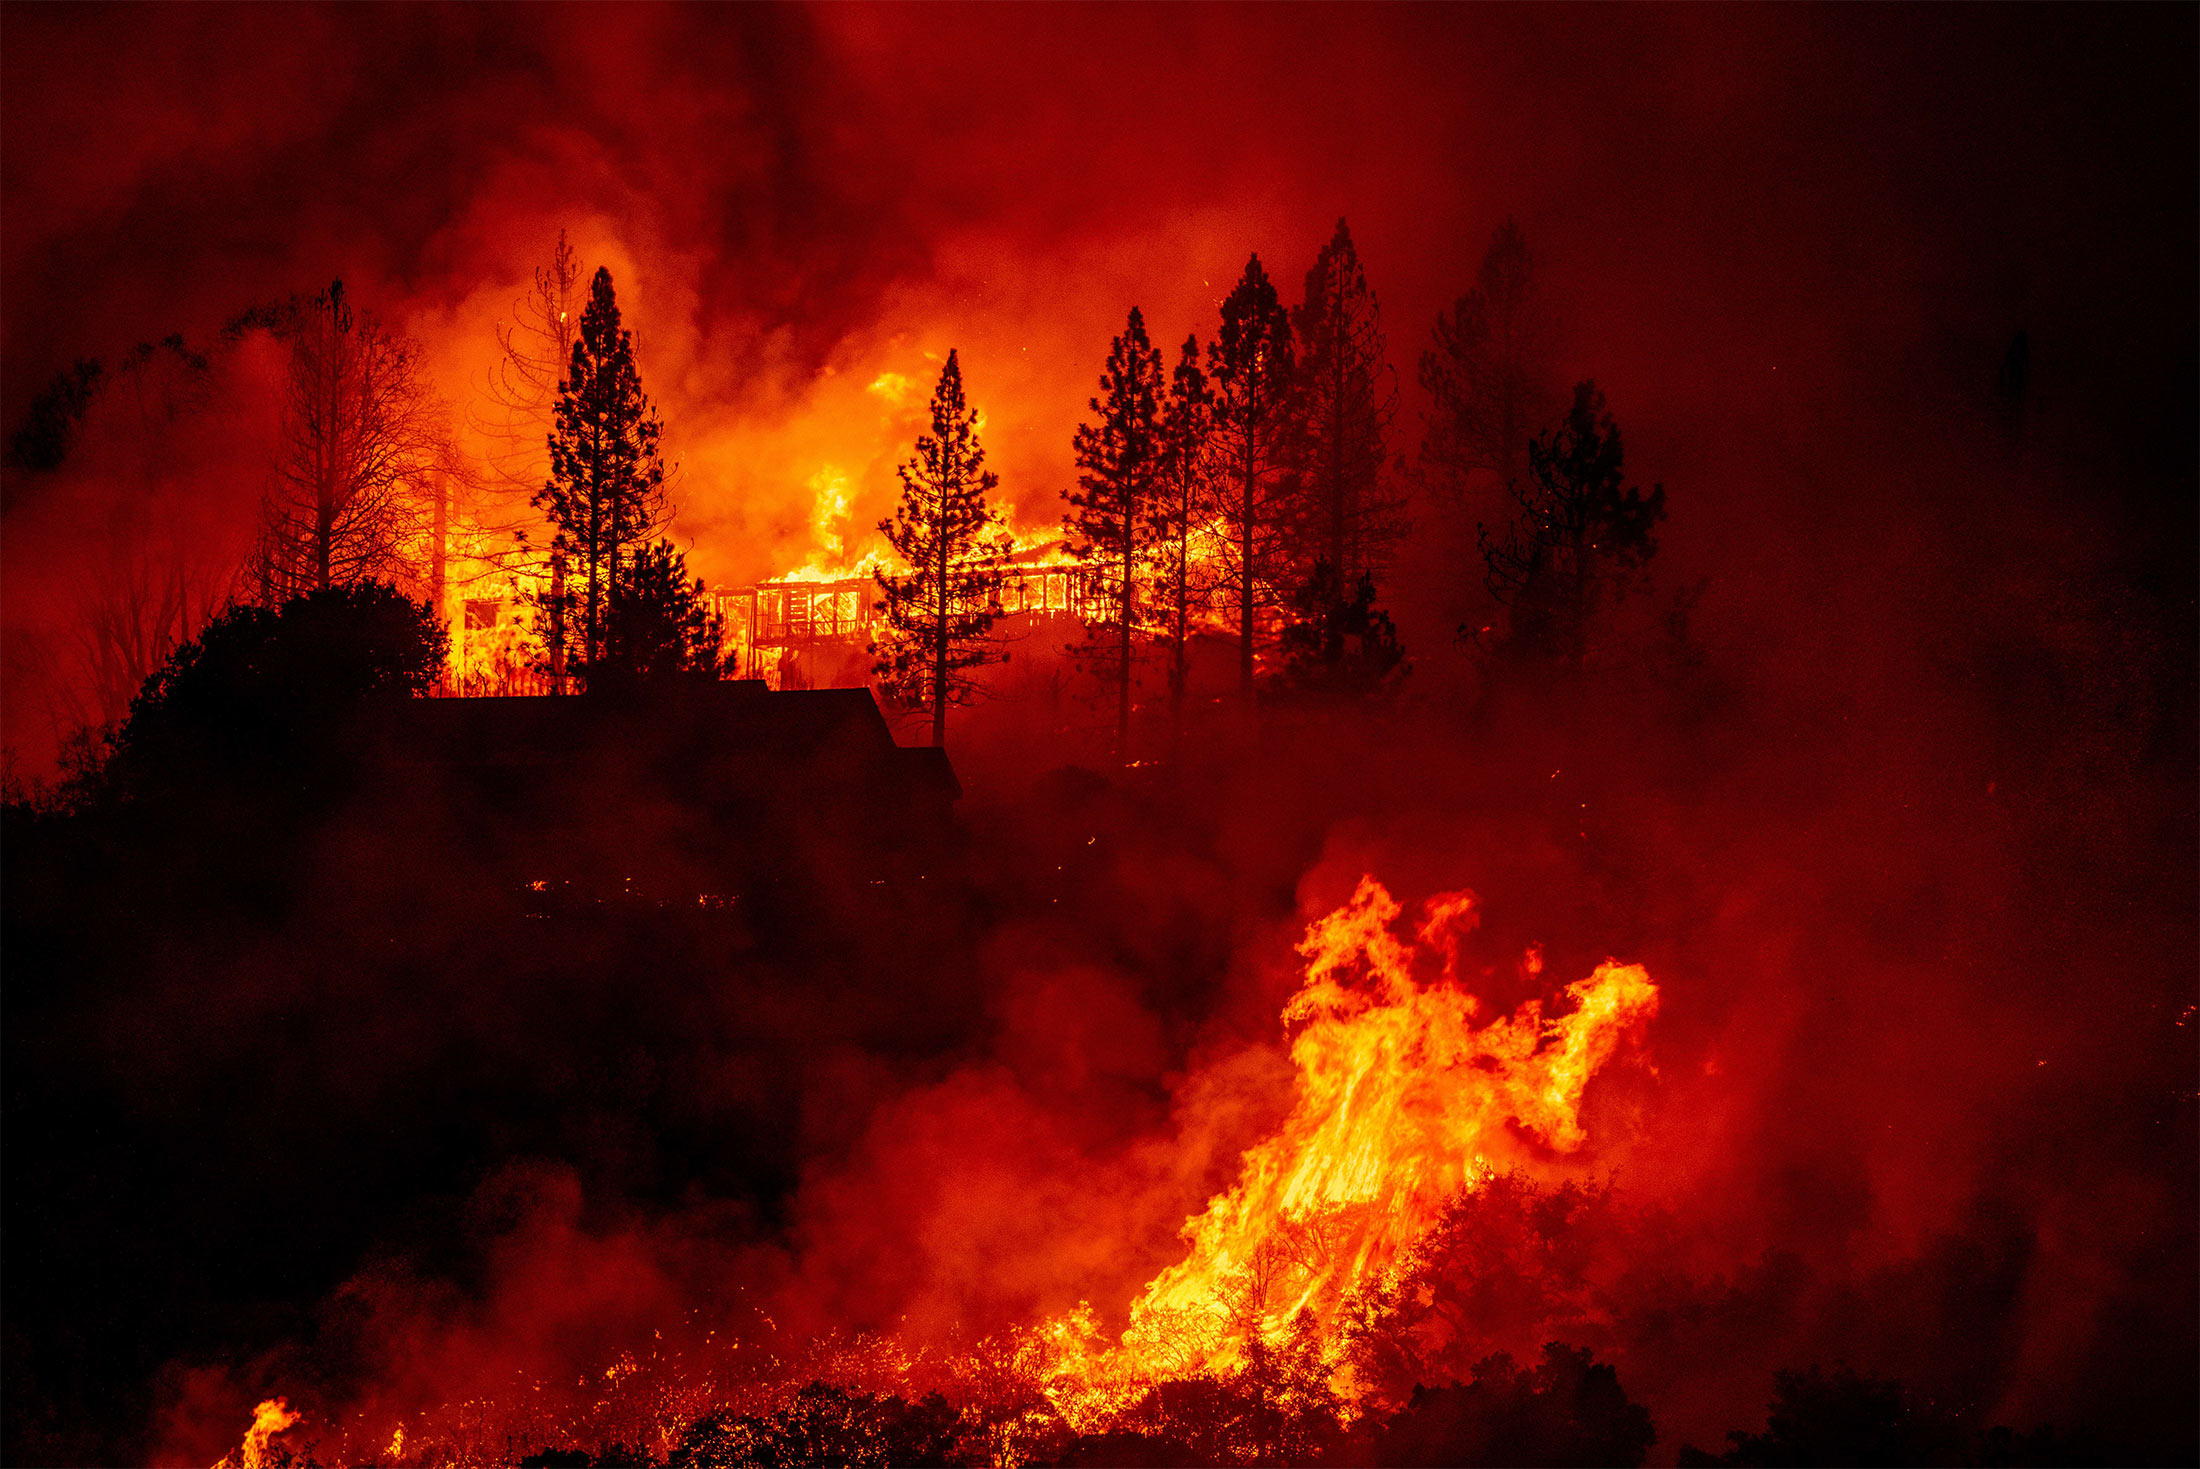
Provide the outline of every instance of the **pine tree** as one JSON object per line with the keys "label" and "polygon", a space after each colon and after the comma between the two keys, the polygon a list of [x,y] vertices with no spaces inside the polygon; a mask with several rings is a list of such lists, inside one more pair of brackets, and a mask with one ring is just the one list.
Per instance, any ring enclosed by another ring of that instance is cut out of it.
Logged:
{"label": "pine tree", "polygon": [[553,526],[550,557],[568,570],[564,584],[540,595],[554,665],[592,670],[604,654],[612,595],[627,561],[668,518],[658,444],[662,426],[640,384],[630,332],[622,328],[610,271],[598,268],[571,352],[566,378],[560,384],[550,441],[550,475],[533,501]]}
{"label": "pine tree", "polygon": [[1079,427],[1073,440],[1081,488],[1065,497],[1074,512],[1063,519],[1072,554],[1094,567],[1093,588],[1106,611],[1087,625],[1098,637],[1082,651],[1117,695],[1116,755],[1127,764],[1134,665],[1133,637],[1146,611],[1140,592],[1152,546],[1160,444],[1161,355],[1151,344],[1139,309],[1131,308],[1125,332],[1115,337],[1101,380],[1101,396],[1089,400],[1099,422]]}
{"label": "pine tree", "polygon": [[1299,562],[1303,573],[1325,560],[1345,585],[1356,585],[1363,575],[1381,575],[1403,530],[1403,503],[1388,480],[1387,437],[1398,403],[1395,375],[1387,362],[1377,300],[1368,284],[1344,219],[1306,276],[1304,303],[1293,312],[1294,336],[1299,348],[1300,463],[1304,521],[1300,529]]}
{"label": "pine tree", "polygon": [[1426,470],[1456,496],[1464,493],[1468,477],[1479,471],[1494,475],[1500,486],[1510,486],[1525,474],[1527,442],[1553,411],[1556,397],[1546,363],[1548,324],[1535,285],[1532,257],[1518,225],[1508,219],[1495,231],[1481,263],[1475,286],[1434,323],[1434,345],[1421,356],[1420,379],[1434,403],[1421,453]]}
{"label": "pine tree", "polygon": [[1208,499],[1207,480],[1213,406],[1195,335],[1185,340],[1160,416],[1156,491],[1150,513],[1162,628],[1170,647],[1169,690],[1173,731],[1181,739],[1185,697],[1189,680],[1189,638],[1195,607],[1208,596],[1202,543],[1206,534],[1200,519]]}
{"label": "pine tree", "polygon": [[1623,484],[1623,447],[1620,432],[1593,381],[1576,386],[1571,409],[1562,424],[1532,440],[1528,449],[1529,477],[1512,488],[1517,512],[1502,536],[1493,536],[1486,525],[1477,528],[1490,592],[1510,610],[1510,641],[1518,653],[1555,658],[1579,672],[1587,665],[1593,616],[1606,597],[1617,599],[1658,549],[1653,529],[1665,516],[1663,486],[1648,491]]}
{"label": "pine tree", "polygon": [[1349,652],[1336,627],[1369,625],[1372,616],[1391,641],[1390,662],[1396,664],[1395,638],[1387,616],[1372,611],[1374,580],[1388,565],[1395,543],[1404,531],[1403,502],[1390,480],[1386,437],[1397,407],[1396,377],[1386,361],[1377,299],[1368,285],[1344,219],[1307,274],[1304,301],[1292,317],[1300,353],[1298,391],[1300,502],[1294,540],[1294,595],[1285,633],[1289,682],[1304,683],[1313,677],[1303,665],[1308,658],[1329,657],[1338,660],[1322,680],[1341,690],[1369,683],[1344,669]]}
{"label": "pine tree", "polygon": [[1240,694],[1246,706],[1252,705],[1258,640],[1277,602],[1292,530],[1291,421],[1296,373],[1289,316],[1255,254],[1223,305],[1220,333],[1209,349],[1209,376],[1212,387],[1213,474],[1209,482],[1210,507],[1219,521],[1219,586],[1236,606],[1240,640]]}
{"label": "pine tree", "polygon": [[295,301],[270,315],[278,331],[289,338],[290,351],[279,453],[263,503],[254,570],[260,600],[274,606],[302,592],[374,579],[411,579],[425,531],[426,487],[443,449],[436,402],[420,377],[417,347],[350,303],[340,280],[309,301]]}
{"label": "pine tree", "polygon": [[597,678],[652,682],[675,676],[718,678],[725,669],[723,619],[709,604],[702,580],[689,581],[684,557],[669,541],[661,539],[641,548],[623,567],[613,592],[604,661]]}
{"label": "pine tree", "polygon": [[913,457],[898,468],[904,494],[894,517],[878,527],[909,570],[905,573],[877,572],[884,636],[872,646],[875,670],[883,685],[907,703],[930,706],[933,745],[944,746],[949,705],[967,702],[976,689],[971,670],[1003,659],[989,634],[998,615],[998,522],[987,498],[997,487],[997,476],[985,468],[976,415],[966,404],[958,356],[951,350],[931,402],[931,432],[918,438]]}

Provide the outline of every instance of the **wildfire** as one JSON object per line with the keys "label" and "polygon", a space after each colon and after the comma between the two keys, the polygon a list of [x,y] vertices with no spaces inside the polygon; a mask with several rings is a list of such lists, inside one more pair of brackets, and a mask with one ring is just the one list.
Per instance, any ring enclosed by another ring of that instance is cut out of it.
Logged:
{"label": "wildfire", "polygon": [[254,1419],[238,1449],[215,1464],[211,1469],[268,1469],[273,1462],[270,1452],[271,1439],[303,1421],[303,1415],[291,1410],[286,1399],[278,1397],[264,1400],[256,1406]]}
{"label": "wildfire", "polygon": [[[1462,890],[1429,898],[1412,926],[1384,884],[1366,875],[1343,906],[1311,923],[1299,945],[1305,976],[1281,1012],[1296,1073],[1293,1106],[1279,1130],[1244,1153],[1236,1181],[1183,1224],[1186,1255],[1156,1275],[1129,1305],[1127,1329],[1111,1340],[1089,1304],[1028,1328],[939,1350],[895,1336],[839,1338],[762,1357],[719,1340],[717,1365],[623,1358],[579,1382],[583,1400],[557,1430],[515,1403],[463,1405],[440,1430],[390,1436],[383,1460],[426,1464],[491,1462],[521,1421],[527,1442],[568,1440],[630,1400],[639,1416],[621,1440],[669,1447],[686,1435],[794,1434],[811,1443],[828,1418],[848,1434],[932,1413],[975,1463],[1021,1464],[1059,1450],[1065,1433],[1171,1431],[1170,1417],[1202,1390],[1251,1393],[1282,1411],[1283,1437],[1240,1425],[1218,1452],[1238,1463],[1292,1459],[1291,1414],[1326,1414],[1334,1426],[1375,1409],[1384,1391],[1355,1377],[1354,1335],[1413,1284],[1433,1242],[1460,1216],[1554,1171],[1587,1142],[1581,1110],[1587,1082],[1656,1015],[1659,992],[1642,966],[1608,961],[1566,988],[1560,1014],[1531,998],[1509,1014],[1488,1017],[1459,974],[1460,941],[1478,922],[1477,898]],[[214,1469],[270,1469],[269,1440],[300,1420],[280,1398],[263,1402],[242,1446]],[[1540,948],[1522,957],[1523,976],[1542,973]]]}
{"label": "wildfire", "polygon": [[[1573,1152],[1586,1140],[1578,1113],[1588,1079],[1657,1011],[1657,991],[1643,967],[1607,961],[1565,991],[1573,1009],[1548,1021],[1538,1000],[1478,1027],[1479,1002],[1458,984],[1455,941],[1476,922],[1476,899],[1464,891],[1431,898],[1412,940],[1395,933],[1401,905],[1370,875],[1343,907],[1312,924],[1298,950],[1308,960],[1304,983],[1282,1012],[1298,1076],[1294,1109],[1280,1131],[1245,1154],[1238,1181],[1184,1225],[1190,1252],[1151,1281],[1134,1305],[1119,1347],[1102,1348],[1086,1312],[1051,1323],[1041,1336],[1057,1359],[1057,1402],[1071,1422],[1094,1423],[1155,1381],[1231,1370],[1255,1348],[1310,1341],[1331,1370],[1341,1367],[1341,1319],[1355,1296],[1393,1271],[1449,1204],[1478,1190],[1502,1169],[1532,1166],[1545,1154]],[[1442,971],[1427,983],[1416,977],[1435,951]]]}

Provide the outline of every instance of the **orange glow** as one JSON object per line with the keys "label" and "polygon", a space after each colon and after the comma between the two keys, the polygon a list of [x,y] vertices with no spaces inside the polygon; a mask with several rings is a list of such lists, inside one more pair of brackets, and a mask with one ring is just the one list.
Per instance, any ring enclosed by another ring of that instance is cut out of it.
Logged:
{"label": "orange glow", "polygon": [[[1256,1338],[1272,1346],[1311,1334],[1329,1367],[1340,1370],[1340,1317],[1355,1294],[1390,1271],[1451,1202],[1506,1169],[1531,1169],[1586,1142],[1579,1111],[1586,1082],[1656,1013],[1658,992],[1642,967],[1607,961],[1566,990],[1570,1012],[1547,1020],[1539,1000],[1478,1027],[1479,1002],[1456,982],[1452,941],[1475,922],[1475,899],[1463,891],[1430,898],[1413,941],[1396,934],[1400,905],[1371,875],[1343,907],[1312,924],[1298,950],[1308,959],[1304,984],[1283,1009],[1298,1077],[1294,1109],[1280,1131],[1245,1154],[1238,1181],[1184,1226],[1190,1252],[1144,1288],[1118,1347],[1103,1346],[1088,1311],[1053,1321],[1040,1333],[1041,1349],[1053,1356],[1056,1404],[1079,1427],[1099,1423],[1159,1380],[1232,1369]],[[1440,954],[1441,972],[1425,982],[1414,972]]]}
{"label": "orange glow", "polygon": [[255,1408],[255,1417],[238,1449],[215,1464],[211,1469],[268,1469],[271,1464],[270,1445],[273,1438],[303,1421],[303,1414],[292,1411],[284,1397],[265,1399]]}

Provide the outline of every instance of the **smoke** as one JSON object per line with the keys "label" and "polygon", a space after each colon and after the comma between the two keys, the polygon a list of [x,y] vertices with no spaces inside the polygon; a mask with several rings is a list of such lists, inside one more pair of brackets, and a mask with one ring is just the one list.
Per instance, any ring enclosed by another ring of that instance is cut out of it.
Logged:
{"label": "smoke", "polygon": [[[1473,963],[1492,1006],[1524,998],[1529,944],[1561,984],[1608,955],[1646,963],[1665,995],[1650,1064],[1591,1091],[1592,1164],[1672,1228],[1631,1282],[1609,1348],[1674,1445],[1753,1422],[1773,1368],[1836,1358],[1944,1387],[1987,1415],[2189,1434],[2193,1185],[2192,16],[2018,12],[1156,11],[487,9],[69,12],[12,7],[0,105],[0,422],[13,427],[56,371],[177,332],[210,366],[153,430],[113,374],[59,469],[5,471],[6,742],[32,768],[103,703],[80,644],[85,592],[120,563],[181,567],[201,607],[241,554],[261,485],[281,363],[264,337],[217,346],[239,309],[335,278],[418,340],[462,435],[514,303],[564,227],[584,264],[610,267],[663,417],[690,566],[719,583],[790,569],[883,516],[940,361],[958,348],[1006,501],[1026,527],[1053,521],[1106,342],[1135,303],[1174,354],[1257,250],[1288,296],[1341,213],[1362,250],[1406,396],[1397,451],[1417,441],[1416,354],[1507,215],[1535,249],[1566,375],[1596,377],[1626,434],[1631,477],[1669,489],[1654,591],[1625,609],[1647,636],[1696,587],[1685,648],[1596,705],[1533,689],[1470,705],[1481,669],[1452,632],[1487,615],[1470,529],[1502,506],[1426,502],[1389,599],[1417,665],[1401,710],[1203,750],[1157,785],[1059,772],[1078,751],[1006,704],[974,713],[959,758],[973,840],[951,902],[856,922],[845,944],[750,952],[728,930],[649,929],[547,957],[477,918],[471,872],[408,875],[398,838],[340,824],[315,853],[309,910],[55,1008],[53,1056],[87,1058],[86,1092],[207,1176],[296,1178],[298,1247],[237,1201],[205,1203],[169,1248],[222,1262],[204,1293],[167,1296],[160,1409],[146,1443],[210,1458],[256,1393],[287,1388],[374,1415],[586,1369],[637,1338],[756,1310],[786,1331],[974,1332],[1085,1301],[1116,1310],[1180,1248],[1175,1233],[1290,1103],[1276,1022],[1297,929],[1372,870],[1404,895],[1473,886],[1488,918]],[[430,1153],[338,1187],[340,1157],[382,1135]],[[2033,366],[2020,403],[1995,398],[1995,375],[2020,328]]]}

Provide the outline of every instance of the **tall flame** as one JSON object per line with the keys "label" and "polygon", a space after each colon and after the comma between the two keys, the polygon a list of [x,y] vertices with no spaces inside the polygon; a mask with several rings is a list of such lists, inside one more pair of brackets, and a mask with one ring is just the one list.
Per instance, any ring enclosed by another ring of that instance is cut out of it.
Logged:
{"label": "tall flame", "polygon": [[[1479,1003],[1456,980],[1456,939],[1477,919],[1474,895],[1461,891],[1431,898],[1412,939],[1395,932],[1401,905],[1370,875],[1343,907],[1312,924],[1298,950],[1308,961],[1303,985],[1283,1009],[1297,1075],[1295,1104],[1281,1130],[1245,1153],[1237,1182],[1184,1225],[1189,1253],[1153,1279],[1133,1306],[1120,1348],[1100,1347],[1087,1312],[1050,1326],[1067,1416],[1092,1422],[1146,1383],[1237,1366],[1253,1342],[1310,1336],[1334,1365],[1340,1354],[1339,1320],[1354,1294],[1394,1268],[1453,1200],[1476,1191],[1498,1171],[1577,1150],[1586,1139],[1578,1114],[1587,1080],[1657,1011],[1658,992],[1643,967],[1607,961],[1565,991],[1572,1009],[1548,1020],[1538,1000],[1478,1027]],[[1424,983],[1414,972],[1440,955],[1442,972]]]}
{"label": "tall flame", "polygon": [[269,1446],[273,1438],[302,1421],[304,1415],[291,1410],[286,1399],[278,1397],[264,1400],[257,1405],[254,1419],[238,1449],[215,1464],[212,1469],[267,1469],[273,1463]]}

